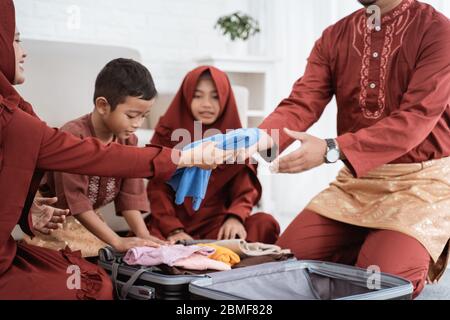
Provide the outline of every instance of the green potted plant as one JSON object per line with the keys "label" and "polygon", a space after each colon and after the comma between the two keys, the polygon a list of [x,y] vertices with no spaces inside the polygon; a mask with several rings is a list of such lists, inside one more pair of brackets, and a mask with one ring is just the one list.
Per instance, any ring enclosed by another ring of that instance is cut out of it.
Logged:
{"label": "green potted plant", "polygon": [[214,27],[215,29],[219,29],[223,36],[227,37],[228,41],[228,47],[230,52],[239,55],[245,54],[246,45],[245,41],[260,32],[259,22],[255,19],[250,16],[239,11],[238,11],[231,14],[222,16],[218,19]]}

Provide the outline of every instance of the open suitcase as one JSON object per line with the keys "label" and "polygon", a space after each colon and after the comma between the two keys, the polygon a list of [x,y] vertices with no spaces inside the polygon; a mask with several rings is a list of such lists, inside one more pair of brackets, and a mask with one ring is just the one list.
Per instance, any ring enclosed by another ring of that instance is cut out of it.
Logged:
{"label": "open suitcase", "polygon": [[384,300],[393,299],[408,300],[412,298],[413,287],[410,282],[402,278],[382,273],[377,274],[377,280],[373,281],[374,274],[366,271],[367,270],[345,265],[319,261],[295,260],[290,260],[282,262],[269,263],[223,272],[212,273],[201,279],[194,279],[188,287],[193,297],[199,299],[230,300],[358,300]]}
{"label": "open suitcase", "polygon": [[109,247],[100,250],[98,264],[110,274],[119,299],[131,299],[146,300],[151,299],[174,300],[202,299],[229,300],[310,300],[351,299],[355,300],[376,299],[380,300],[389,299],[412,299],[413,285],[405,279],[383,273],[379,274],[379,286],[375,289],[368,289],[372,286],[371,278],[372,274],[363,269],[339,264],[316,261],[301,261],[293,259],[279,262],[273,262],[226,271],[216,272],[200,275],[165,275],[158,267],[146,267],[130,266],[122,261],[123,255],[116,253]]}

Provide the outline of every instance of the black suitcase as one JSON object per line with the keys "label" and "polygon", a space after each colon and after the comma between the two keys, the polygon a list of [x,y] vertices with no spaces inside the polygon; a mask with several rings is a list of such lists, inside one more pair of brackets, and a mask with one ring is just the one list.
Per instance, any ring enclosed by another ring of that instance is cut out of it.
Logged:
{"label": "black suitcase", "polygon": [[170,300],[185,300],[190,299],[189,282],[205,277],[205,275],[165,275],[162,270],[157,267],[143,267],[127,265],[123,260],[124,254],[117,253],[110,246],[100,249],[99,254],[98,265],[105,269],[111,277],[115,290],[117,298],[122,299],[147,300],[151,299]]}

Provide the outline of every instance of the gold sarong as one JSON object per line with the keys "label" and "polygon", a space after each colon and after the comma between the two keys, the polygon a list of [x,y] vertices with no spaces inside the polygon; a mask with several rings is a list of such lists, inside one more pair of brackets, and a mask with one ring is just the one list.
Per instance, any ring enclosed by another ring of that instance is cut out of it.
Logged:
{"label": "gold sarong", "polygon": [[355,178],[348,168],[343,168],[339,173],[335,181],[331,183],[329,187],[312,199],[307,208],[328,218],[350,224],[369,228],[391,230],[406,234],[416,239],[426,248],[432,259],[429,276],[432,280],[439,279],[445,270],[448,260],[448,244],[450,237],[450,157],[441,159],[409,164],[390,164],[384,165],[370,172],[363,177]]}

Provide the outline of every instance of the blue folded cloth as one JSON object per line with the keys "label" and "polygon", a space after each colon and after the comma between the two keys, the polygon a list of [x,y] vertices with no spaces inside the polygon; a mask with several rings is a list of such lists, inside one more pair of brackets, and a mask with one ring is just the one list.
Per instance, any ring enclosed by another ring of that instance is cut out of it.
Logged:
{"label": "blue folded cloth", "polygon": [[[200,207],[201,203],[205,196],[209,180],[211,174],[211,170],[207,170],[196,167],[189,168],[178,169],[168,182],[168,183],[176,193],[175,202],[178,205],[183,204],[185,197],[192,197],[193,201],[193,208],[196,212]],[[244,148],[248,148],[258,142],[259,138],[259,128],[251,128],[243,129],[234,130],[226,134],[220,134],[194,142],[183,148],[183,150],[188,150],[196,146],[201,143],[211,141],[215,142],[217,147],[224,150],[235,150]]]}

